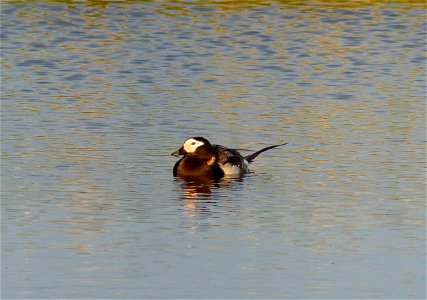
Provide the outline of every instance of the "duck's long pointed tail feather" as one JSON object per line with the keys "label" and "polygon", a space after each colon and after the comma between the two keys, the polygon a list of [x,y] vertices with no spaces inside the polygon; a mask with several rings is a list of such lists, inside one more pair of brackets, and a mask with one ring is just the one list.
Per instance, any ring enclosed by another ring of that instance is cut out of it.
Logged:
{"label": "duck's long pointed tail feather", "polygon": [[257,156],[263,152],[264,152],[273,148],[274,148],[288,144],[289,143],[282,143],[284,144],[279,144],[267,147],[253,153],[243,158],[249,163],[251,163]]}

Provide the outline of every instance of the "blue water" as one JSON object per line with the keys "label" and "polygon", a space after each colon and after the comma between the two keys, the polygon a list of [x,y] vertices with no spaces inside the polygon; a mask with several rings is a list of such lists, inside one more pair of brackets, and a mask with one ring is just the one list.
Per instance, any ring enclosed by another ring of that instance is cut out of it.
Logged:
{"label": "blue water", "polygon": [[[309,2],[148,1],[30,2],[5,1],[1,8],[2,95],[1,112],[1,218],[2,222],[1,293],[2,299],[140,298],[426,298],[425,135],[425,8],[423,3],[357,2],[353,3]],[[169,156],[190,136],[204,136],[214,143],[242,149],[243,155],[275,143],[290,143],[264,153],[251,165],[251,172],[241,180],[226,179],[214,184],[191,184],[173,178],[172,171],[176,158]]]}

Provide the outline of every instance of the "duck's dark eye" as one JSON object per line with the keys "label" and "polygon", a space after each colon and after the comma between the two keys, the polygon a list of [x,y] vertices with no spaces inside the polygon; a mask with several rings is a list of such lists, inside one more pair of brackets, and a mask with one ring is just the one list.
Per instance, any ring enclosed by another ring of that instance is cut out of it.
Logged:
{"label": "duck's dark eye", "polygon": [[191,145],[195,145],[197,143],[194,142],[193,141]]}

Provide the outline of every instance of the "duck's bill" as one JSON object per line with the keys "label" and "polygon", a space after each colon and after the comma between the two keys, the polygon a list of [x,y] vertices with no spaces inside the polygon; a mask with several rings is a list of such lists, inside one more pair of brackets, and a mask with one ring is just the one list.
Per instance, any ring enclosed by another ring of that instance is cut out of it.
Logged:
{"label": "duck's bill", "polygon": [[172,153],[171,152],[171,156],[173,156],[177,157],[183,155],[185,155],[185,152],[183,148],[182,147],[176,151]]}

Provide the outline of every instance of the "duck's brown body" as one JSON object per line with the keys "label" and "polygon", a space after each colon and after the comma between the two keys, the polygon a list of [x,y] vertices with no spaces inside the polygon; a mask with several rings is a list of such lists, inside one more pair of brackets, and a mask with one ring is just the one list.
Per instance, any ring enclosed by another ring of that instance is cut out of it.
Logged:
{"label": "duck's brown body", "polygon": [[185,178],[210,178],[217,179],[227,175],[240,176],[247,172],[249,163],[253,161],[260,153],[270,149],[285,144],[276,145],[264,148],[248,156],[244,157],[236,150],[218,145],[211,145],[209,141],[201,137],[195,137],[187,140],[181,148],[170,155],[177,156],[184,155],[180,160],[178,160],[173,169],[173,175]]}
{"label": "duck's brown body", "polygon": [[180,159],[175,165],[173,171],[173,176],[186,177],[198,177],[219,178],[223,177],[224,173],[215,160],[215,156],[208,160],[204,159],[200,159],[193,157],[188,157],[188,156]]}

